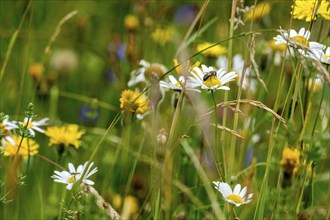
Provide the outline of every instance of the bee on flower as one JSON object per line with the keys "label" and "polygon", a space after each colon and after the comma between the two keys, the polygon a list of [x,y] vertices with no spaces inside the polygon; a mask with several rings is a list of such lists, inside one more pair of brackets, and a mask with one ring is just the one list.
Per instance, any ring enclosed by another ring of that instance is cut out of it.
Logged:
{"label": "bee on flower", "polygon": [[194,88],[199,87],[206,90],[210,91],[221,90],[229,90],[231,89],[227,86],[224,85],[233,80],[238,76],[235,72],[227,72],[221,68],[217,70],[213,67],[212,66],[208,67],[202,64],[202,69],[195,67],[191,73],[193,77],[189,76],[188,79],[187,86]]}
{"label": "bee on flower", "polygon": [[[88,161],[83,164],[85,165],[79,165],[76,170],[74,166],[71,162],[68,165],[69,171],[54,171],[54,175],[50,176],[55,180],[53,181],[61,183],[68,185],[66,187],[67,190],[71,190],[73,186],[76,182],[80,181],[84,184],[89,185],[94,185],[94,182],[88,179],[88,178],[94,174],[98,171],[97,168],[91,169],[94,163],[93,162],[89,163],[88,162]],[[89,164],[88,169],[87,166],[88,164]]]}
{"label": "bee on flower", "polygon": [[241,189],[241,185],[239,184],[236,185],[232,191],[231,186],[230,188],[229,184],[223,182],[217,181],[213,181],[214,187],[221,193],[224,200],[230,204],[231,204],[237,207],[241,206],[241,205],[250,203],[252,198],[253,194],[248,194],[247,196],[247,189],[246,185],[243,189]]}
{"label": "bee on flower", "polygon": [[[256,93],[255,92],[257,88],[257,83],[256,79],[253,78],[251,69],[252,68],[248,67],[245,70],[245,76],[243,80],[242,87],[243,90],[248,90],[252,93]],[[233,58],[233,66],[232,70],[236,73],[238,77],[235,79],[236,83],[239,87],[240,84],[240,80],[239,79],[243,76],[244,64],[244,59],[243,59],[241,54],[235,54]],[[226,71],[228,71],[228,61],[226,56],[220,56],[217,60],[216,64],[219,68],[223,68]]]}

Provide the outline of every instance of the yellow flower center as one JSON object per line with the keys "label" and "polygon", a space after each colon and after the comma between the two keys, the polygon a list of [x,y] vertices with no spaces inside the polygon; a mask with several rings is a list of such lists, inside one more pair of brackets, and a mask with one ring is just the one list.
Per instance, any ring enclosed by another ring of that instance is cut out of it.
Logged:
{"label": "yellow flower center", "polygon": [[0,138],[3,137],[10,135],[9,129],[8,131],[5,127],[5,124],[4,126],[1,122],[0,125]]}
{"label": "yellow flower center", "polygon": [[160,64],[154,63],[152,64],[151,64],[149,68],[145,70],[144,74],[146,79],[150,79],[152,74],[156,74],[156,75],[159,79],[166,71]]}
{"label": "yellow flower center", "polygon": [[26,126],[27,125],[27,128],[32,128],[33,126],[32,122],[29,122],[28,125],[27,124],[27,122],[21,122],[21,123],[25,128]]}
{"label": "yellow flower center", "polygon": [[298,36],[291,37],[296,41],[297,41],[303,45],[307,46],[308,48],[309,46],[309,42],[305,37],[297,35]]}
{"label": "yellow flower center", "polygon": [[214,75],[212,75],[204,81],[203,80],[203,84],[209,88],[213,87],[214,86],[219,87],[221,85],[221,81]]}
{"label": "yellow flower center", "polygon": [[233,194],[231,194],[227,196],[227,199],[230,200],[234,201],[236,204],[242,204],[243,202],[242,196],[241,198],[239,195]]}
{"label": "yellow flower center", "polygon": [[73,175],[69,178],[68,182],[70,183],[74,183],[75,181],[75,176]]}

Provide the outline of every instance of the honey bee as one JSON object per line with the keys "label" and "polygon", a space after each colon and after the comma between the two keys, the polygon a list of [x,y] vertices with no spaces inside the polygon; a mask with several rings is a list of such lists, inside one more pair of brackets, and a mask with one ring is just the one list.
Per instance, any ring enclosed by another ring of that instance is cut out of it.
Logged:
{"label": "honey bee", "polygon": [[203,81],[205,81],[212,76],[216,76],[217,72],[215,71],[211,71],[209,72],[204,74],[203,79]]}

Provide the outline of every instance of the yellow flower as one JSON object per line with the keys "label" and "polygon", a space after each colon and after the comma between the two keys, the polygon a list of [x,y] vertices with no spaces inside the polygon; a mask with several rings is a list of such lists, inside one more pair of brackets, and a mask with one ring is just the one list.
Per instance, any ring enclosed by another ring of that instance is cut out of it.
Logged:
{"label": "yellow flower", "polygon": [[[321,78],[317,77],[316,79],[309,79],[308,82],[308,88],[309,90],[313,90],[313,92],[317,93],[321,91],[322,91],[323,87],[323,83]],[[312,87],[313,85],[313,89]]]}
{"label": "yellow flower", "polygon": [[262,2],[258,4],[253,8],[244,14],[244,19],[247,21],[258,20],[268,15],[270,11],[271,7],[271,4],[268,2]]}
{"label": "yellow flower", "polygon": [[298,149],[291,150],[290,148],[286,147],[283,150],[282,159],[281,164],[285,172],[286,173],[292,175],[290,174],[295,173],[299,170],[300,166],[300,153]]}
{"label": "yellow flower", "polygon": [[120,108],[124,110],[127,113],[132,113],[143,114],[147,112],[148,110],[148,102],[147,98],[143,97],[140,92],[136,92],[131,90],[124,90],[121,95],[120,102]]}
{"label": "yellow flower", "polygon": [[70,125],[60,126],[56,126],[48,127],[45,133],[49,138],[50,136],[49,146],[54,145],[64,145],[65,147],[74,146],[75,148],[79,148],[81,144],[80,137],[86,132],[80,131],[78,131],[79,129],[78,125],[72,124],[68,124]]}
{"label": "yellow flower", "polygon": [[[39,144],[36,143],[33,139],[25,138],[24,138],[19,149],[18,155],[21,155],[25,160],[28,156],[28,153],[31,157],[32,156],[38,153]],[[11,142],[7,142],[6,144],[6,148],[4,150],[4,155],[7,156],[12,156],[16,155],[17,150],[22,137],[16,135],[11,136],[16,144],[14,146]]]}
{"label": "yellow flower", "polygon": [[129,30],[135,30],[139,27],[140,23],[138,19],[135,15],[129,15],[125,16],[124,20],[124,24],[125,28],[127,28]]}
{"label": "yellow flower", "polygon": [[121,218],[124,219],[129,219],[130,217],[131,216],[139,212],[139,207],[137,199],[133,196],[129,195],[124,198],[124,201],[121,200],[123,200],[121,196],[117,194],[116,196],[115,194],[113,201],[113,205],[115,209],[120,209],[121,205],[122,207],[122,214]]}
{"label": "yellow flower", "polygon": [[[304,20],[309,23],[312,19],[315,21],[316,17],[313,13],[316,6],[317,6],[316,3],[318,3],[318,0],[296,0],[293,5],[292,8],[292,14],[294,19],[303,20]],[[316,15],[321,15],[324,19],[329,20],[330,20],[330,5],[329,1],[325,0],[322,0],[316,12]]]}
{"label": "yellow flower", "polygon": [[175,33],[175,29],[171,26],[169,26],[165,28],[156,28],[152,34],[151,35],[152,40],[157,43],[161,45],[162,46],[169,42],[173,39]]}
{"label": "yellow flower", "polygon": [[[218,45],[216,45],[202,52],[202,54],[203,54],[208,57],[217,57],[223,54],[227,53],[227,49],[225,47]],[[213,45],[214,45],[214,43],[206,42],[202,43],[197,45],[197,52],[199,52]]]}
{"label": "yellow flower", "polygon": [[184,75],[185,73],[184,66],[187,71],[187,72],[192,71],[194,67],[199,67],[201,63],[198,61],[197,61],[192,65],[190,65],[190,61],[188,60],[184,63],[179,66],[178,67],[179,63],[178,60],[176,58],[173,60],[174,66],[178,66],[176,68],[176,72],[180,75]]}
{"label": "yellow flower", "polygon": [[43,65],[38,63],[35,63],[31,65],[29,69],[29,73],[31,77],[35,80],[39,80],[41,77],[44,71]]}

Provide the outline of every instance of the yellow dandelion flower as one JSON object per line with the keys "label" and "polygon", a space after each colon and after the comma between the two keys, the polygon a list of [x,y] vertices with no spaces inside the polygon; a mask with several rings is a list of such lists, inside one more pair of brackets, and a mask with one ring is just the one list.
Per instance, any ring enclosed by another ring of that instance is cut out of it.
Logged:
{"label": "yellow dandelion flower", "polygon": [[290,148],[286,147],[283,150],[281,164],[285,172],[288,174],[296,173],[299,170],[300,166],[300,154],[299,150],[296,149],[292,150]]}
{"label": "yellow dandelion flower", "polygon": [[43,74],[44,70],[44,68],[42,64],[38,63],[35,63],[31,65],[29,69],[29,73],[31,77],[35,80],[39,80]]}
{"label": "yellow dandelion flower", "polygon": [[[40,145],[33,140],[34,139],[24,138],[19,149],[18,154],[19,155],[23,157],[25,160],[28,156],[28,155],[32,156],[37,154],[38,152],[39,146]],[[6,144],[6,148],[4,150],[4,155],[7,156],[12,156],[16,155],[18,148],[18,146],[21,141],[21,137],[17,135],[13,135],[12,137],[14,141],[17,144],[14,144],[8,141]]]}
{"label": "yellow dandelion flower", "polygon": [[124,24],[125,28],[127,28],[129,30],[135,30],[139,27],[140,23],[138,18],[134,15],[129,15],[125,16],[124,20]]}
{"label": "yellow dandelion flower", "polygon": [[[315,14],[313,14],[317,6],[318,0],[296,0],[293,5],[291,14],[292,14],[294,19],[303,20],[307,21],[305,22],[309,22],[313,19],[314,21],[316,18]],[[316,15],[318,15],[322,16],[325,20],[330,20],[330,2],[326,0],[321,0],[319,7],[317,8]]]}
{"label": "yellow dandelion flower", "polygon": [[268,15],[270,11],[271,7],[271,3],[267,2],[262,2],[258,4],[253,8],[244,14],[244,19],[247,21],[258,20]]}
{"label": "yellow dandelion flower", "polygon": [[148,102],[147,98],[143,97],[140,92],[136,92],[131,90],[124,90],[121,95],[120,102],[120,108],[124,110],[127,113],[132,113],[143,114],[147,112],[148,110]]}
{"label": "yellow dandelion flower", "polygon": [[129,195],[125,197],[123,207],[123,213],[125,213],[125,211],[129,212],[129,214],[134,214],[138,212],[139,210],[139,208],[137,200],[135,197]]}
{"label": "yellow dandelion flower", "polygon": [[[224,47],[219,45],[216,45],[210,48],[207,47],[209,47],[215,44],[214,43],[206,42],[203,43],[197,45],[197,52],[203,51],[202,53],[204,55],[208,57],[217,57],[223,54],[227,53],[227,48]],[[204,51],[202,50],[206,49],[206,50]]]}
{"label": "yellow dandelion flower", "polygon": [[175,30],[174,27],[170,26],[169,26],[165,28],[159,28],[159,27],[155,29],[153,33],[151,35],[152,40],[157,43],[161,45],[161,46],[165,46],[164,45],[172,40],[175,34]]}
{"label": "yellow dandelion flower", "polygon": [[79,130],[79,126],[74,124],[68,124],[70,125],[60,126],[56,126],[48,127],[45,133],[50,139],[49,144],[49,146],[54,145],[63,145],[66,147],[73,146],[78,149],[81,145],[81,143],[80,139],[85,132],[81,131],[77,131]]}

